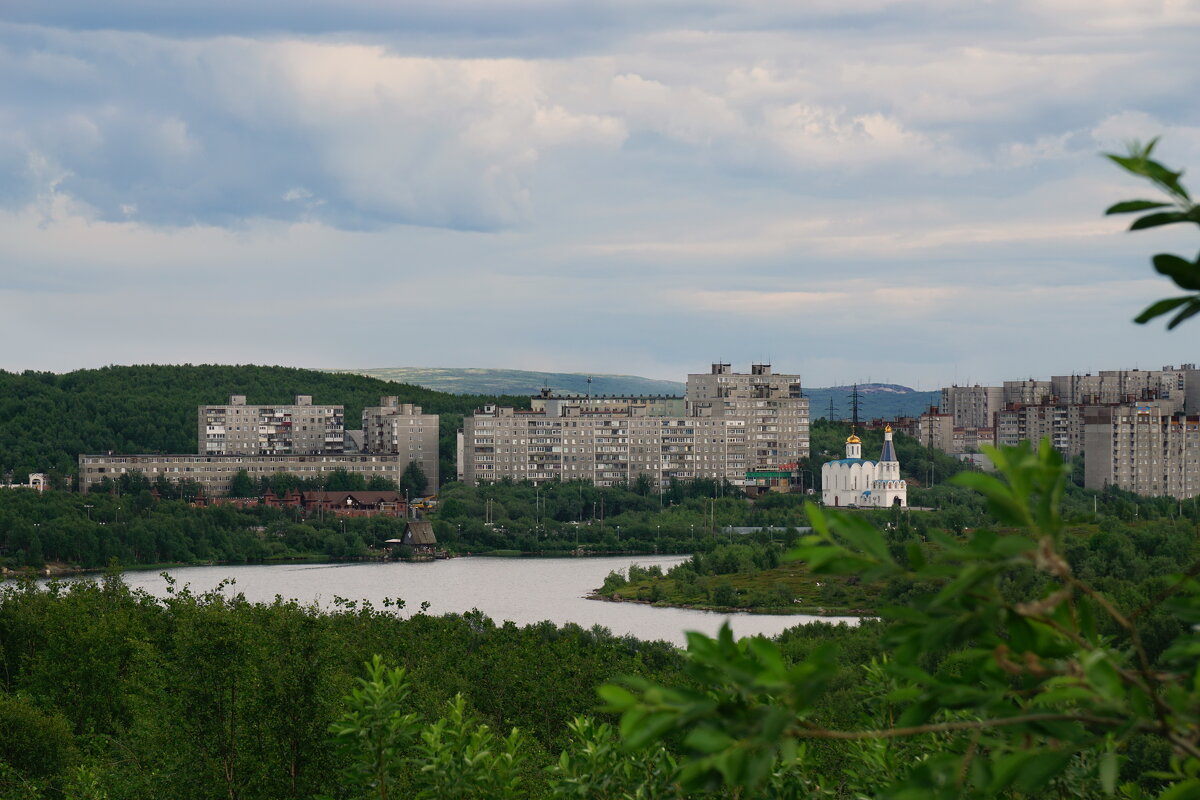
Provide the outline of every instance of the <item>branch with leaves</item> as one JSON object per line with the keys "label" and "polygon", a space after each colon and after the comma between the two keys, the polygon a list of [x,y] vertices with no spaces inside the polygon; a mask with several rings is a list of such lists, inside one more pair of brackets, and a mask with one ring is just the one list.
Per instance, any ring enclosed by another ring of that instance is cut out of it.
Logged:
{"label": "branch with leaves", "polygon": [[[1170,169],[1150,157],[1159,139],[1155,138],[1146,144],[1131,143],[1128,155],[1106,154],[1108,158],[1130,173],[1148,180],[1166,196],[1166,200],[1133,200],[1120,202],[1107,209],[1107,215],[1150,212],[1134,220],[1129,230],[1134,231],[1181,223],[1192,223],[1200,225],[1200,206],[1194,203],[1180,180],[1184,172]],[[1134,319],[1140,324],[1179,309],[1168,325],[1168,331],[1200,312],[1200,254],[1194,262],[1173,254],[1162,253],[1153,256],[1152,261],[1157,272],[1168,277],[1180,288],[1187,290],[1192,294],[1158,300]]]}

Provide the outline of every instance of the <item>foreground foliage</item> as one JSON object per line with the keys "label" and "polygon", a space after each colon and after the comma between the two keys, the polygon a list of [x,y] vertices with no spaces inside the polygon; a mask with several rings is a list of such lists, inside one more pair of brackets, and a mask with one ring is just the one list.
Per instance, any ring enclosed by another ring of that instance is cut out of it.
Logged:
{"label": "foreground foliage", "polygon": [[[1159,798],[1200,796],[1200,638],[1192,627],[1200,622],[1200,563],[1173,577],[1146,602],[1131,608],[1078,576],[1066,558],[1061,504],[1067,469],[1047,442],[1036,454],[1027,446],[990,453],[1007,480],[967,473],[956,480],[984,494],[994,515],[1022,532],[1004,537],[983,529],[961,539],[938,534],[935,554],[913,545],[897,556],[877,530],[857,517],[808,509],[815,531],[794,553],[817,572],[861,575],[865,581],[905,576],[933,587],[880,614],[891,621],[884,643],[890,657],[876,662],[867,682],[879,700],[876,712],[844,725],[828,725],[821,700],[835,671],[832,650],[820,647],[798,662],[789,664],[775,644],[757,639],[735,642],[727,631],[717,639],[691,635],[687,672],[696,684],[692,689],[636,680],[602,689],[609,708],[622,714],[621,730],[628,747],[683,739],[679,781],[689,792],[723,788],[737,796],[760,796],[780,766],[793,765],[804,774],[822,774],[805,742],[858,743],[864,757],[888,768],[859,782],[859,792],[881,797],[1101,796],[1149,797],[1155,780],[1165,787]],[[1035,595],[1013,598],[1006,582],[1032,570],[1043,578]],[[1162,768],[1146,774],[1146,753],[1170,753]]]}

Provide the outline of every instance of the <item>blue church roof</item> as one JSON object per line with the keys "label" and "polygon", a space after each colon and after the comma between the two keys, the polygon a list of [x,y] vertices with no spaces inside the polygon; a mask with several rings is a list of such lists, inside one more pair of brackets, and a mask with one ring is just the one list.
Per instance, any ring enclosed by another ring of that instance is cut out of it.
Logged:
{"label": "blue church roof", "polygon": [[867,459],[857,458],[847,458],[831,461],[825,463],[832,464],[847,464],[868,463],[872,464],[877,463]]}
{"label": "blue church roof", "polygon": [[880,462],[894,462],[898,461],[893,445],[892,441],[885,440],[880,458]]}

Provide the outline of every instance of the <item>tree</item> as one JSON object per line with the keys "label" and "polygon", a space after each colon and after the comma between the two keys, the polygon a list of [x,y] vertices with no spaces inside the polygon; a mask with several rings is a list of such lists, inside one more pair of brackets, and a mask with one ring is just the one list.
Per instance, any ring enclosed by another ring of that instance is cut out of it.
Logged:
{"label": "tree", "polygon": [[399,488],[408,496],[420,496],[425,492],[427,484],[427,478],[424,472],[420,466],[416,461],[410,461],[399,481]]}
{"label": "tree", "polygon": [[[1181,223],[1193,223],[1200,226],[1200,206],[1194,203],[1180,181],[1183,171],[1172,171],[1150,157],[1157,142],[1157,138],[1144,145],[1132,144],[1127,155],[1106,154],[1109,158],[1130,173],[1146,179],[1167,196],[1167,201],[1155,200],[1134,200],[1120,202],[1107,209],[1106,215],[1152,211],[1135,220],[1130,227],[1131,231]],[[1150,306],[1134,319],[1141,323],[1180,309],[1167,326],[1169,330],[1200,312],[1200,255],[1194,262],[1173,254],[1160,253],[1152,257],[1152,262],[1156,271],[1168,277],[1178,286],[1192,294],[1160,300]]]}
{"label": "tree", "polygon": [[258,496],[257,487],[245,469],[238,471],[232,480],[230,485],[229,496],[240,498],[248,498]]}

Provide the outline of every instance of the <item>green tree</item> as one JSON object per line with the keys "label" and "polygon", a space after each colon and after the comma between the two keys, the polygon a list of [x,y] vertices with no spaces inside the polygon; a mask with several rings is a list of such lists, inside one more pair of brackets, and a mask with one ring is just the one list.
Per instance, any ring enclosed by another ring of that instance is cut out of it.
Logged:
{"label": "green tree", "polygon": [[403,492],[410,497],[422,496],[426,490],[427,478],[420,465],[415,461],[410,461],[403,473],[399,482],[399,490]]}
{"label": "green tree", "polygon": [[254,497],[258,495],[257,487],[245,469],[242,469],[237,472],[231,482],[229,493],[230,497],[243,498],[247,498]]}

